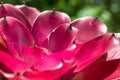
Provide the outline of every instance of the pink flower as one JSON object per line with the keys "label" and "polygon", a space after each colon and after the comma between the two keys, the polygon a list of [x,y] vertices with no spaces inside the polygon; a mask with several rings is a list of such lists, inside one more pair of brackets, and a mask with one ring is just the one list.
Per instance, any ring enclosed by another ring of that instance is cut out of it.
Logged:
{"label": "pink flower", "polygon": [[73,21],[71,21],[70,17],[65,13],[54,10],[48,10],[41,12],[40,12],[36,9],[35,8],[24,5],[14,6],[10,4],[1,4],[0,9],[0,75],[1,73],[0,79],[4,78],[8,80],[103,80],[103,79],[107,80],[116,79],[120,78],[120,49],[119,51],[120,43],[120,34],[118,33],[105,33],[107,32],[107,28],[105,24],[101,22],[96,18],[90,16],[79,18]]}

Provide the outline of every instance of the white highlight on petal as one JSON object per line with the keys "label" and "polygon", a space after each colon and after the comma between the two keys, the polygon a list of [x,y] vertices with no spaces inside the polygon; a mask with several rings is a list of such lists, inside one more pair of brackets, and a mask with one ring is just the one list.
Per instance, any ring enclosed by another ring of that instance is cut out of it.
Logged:
{"label": "white highlight on petal", "polygon": [[74,44],[68,48],[66,49],[68,50],[72,50],[76,48],[76,45]]}
{"label": "white highlight on petal", "polygon": [[0,73],[7,78],[16,78],[14,77],[18,76],[23,80],[28,80],[22,75],[24,74],[21,74],[9,73],[4,72],[1,70],[0,69]]}
{"label": "white highlight on petal", "polygon": [[12,78],[16,75],[12,73],[7,73],[2,71],[1,69],[0,72],[0,73],[4,75],[4,76],[8,78]]}
{"label": "white highlight on petal", "polygon": [[62,67],[63,65],[63,63],[61,61],[60,64],[50,69],[53,70],[58,69]]}

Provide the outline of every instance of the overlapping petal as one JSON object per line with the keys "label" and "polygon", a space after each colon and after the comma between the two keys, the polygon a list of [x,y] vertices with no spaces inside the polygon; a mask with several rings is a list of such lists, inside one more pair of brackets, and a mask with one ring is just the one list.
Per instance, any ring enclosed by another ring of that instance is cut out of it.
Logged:
{"label": "overlapping petal", "polygon": [[25,45],[31,46],[35,43],[33,38],[30,32],[25,26],[23,23],[20,23],[22,22],[13,17],[7,17],[5,18],[1,18],[0,21],[0,28],[1,32],[10,43],[11,44],[12,44],[19,53],[22,53],[22,46]]}
{"label": "overlapping petal", "polygon": [[[62,67],[57,69],[44,71],[43,72],[37,71],[28,71],[24,73],[24,76],[28,78],[28,79],[35,80],[33,79],[40,80],[49,80],[47,79],[51,80],[55,80],[61,76],[65,73],[70,69],[71,65],[67,63],[65,63],[61,66]],[[47,76],[46,77],[46,75],[47,75]]]}
{"label": "overlapping petal", "polygon": [[120,34],[114,34],[115,38],[119,40],[119,41],[115,43],[118,43],[118,45],[111,46],[113,47],[109,50],[108,49],[107,56],[107,62],[109,60],[120,59]]}
{"label": "overlapping petal", "polygon": [[8,16],[10,16],[14,17],[18,19],[22,22],[25,23],[23,24],[27,26],[26,27],[30,30],[31,30],[31,26],[27,19],[26,20],[26,16],[22,13],[22,11],[18,9],[14,6],[11,4],[1,4],[0,7],[0,18]]}
{"label": "overlapping petal", "polygon": [[28,5],[22,4],[24,5],[17,5],[16,7],[22,11],[28,20],[31,25],[32,26],[36,18],[40,13],[39,10],[35,9],[37,8],[26,6]]}
{"label": "overlapping petal", "polygon": [[97,64],[90,66],[87,68],[83,70],[76,74],[72,80],[115,80],[120,79],[120,72],[119,74],[120,66],[120,60],[119,59],[115,59],[117,60],[105,61],[101,62]]}
{"label": "overlapping petal", "polygon": [[[36,47],[23,46],[22,49],[23,52],[21,57],[22,57],[25,62],[31,67],[36,64],[39,60],[43,59],[45,56],[53,54],[50,52],[50,51],[44,48]],[[31,60],[31,61],[30,62],[30,60]]]}
{"label": "overlapping petal", "polygon": [[85,43],[83,46],[76,55],[75,59],[76,57],[77,67],[75,71],[77,71],[81,70],[89,65],[96,60],[101,56],[107,52],[107,50],[111,49],[113,47],[111,46],[117,45],[119,44],[115,42],[119,42],[117,41],[119,40],[115,39],[114,34],[109,34],[111,33],[107,34],[106,34],[96,38]]}
{"label": "overlapping petal", "polygon": [[70,19],[68,15],[64,13],[53,10],[46,10],[48,11],[41,12],[39,16],[37,18],[34,24],[33,23],[33,28],[32,33],[35,39],[39,46],[42,46],[43,42],[45,41],[48,36],[49,38],[49,34],[56,28],[60,25],[64,23],[70,23]]}
{"label": "overlapping petal", "polygon": [[8,52],[9,54],[9,51],[7,47],[6,43],[3,38],[2,34],[0,34],[0,50],[5,51],[3,52]]}
{"label": "overlapping petal", "polygon": [[65,24],[63,24],[58,27],[54,32],[52,32],[49,38],[48,47],[48,49],[52,51],[52,52],[56,52],[59,51],[64,50],[73,43],[73,41],[75,38],[77,34],[78,30],[69,24],[67,23]]}
{"label": "overlapping petal", "polygon": [[55,11],[55,9],[51,10],[47,10],[40,13],[37,9],[25,5],[14,6],[10,4],[1,4],[0,9],[0,79],[15,80],[104,80],[110,80],[119,79],[120,77],[120,42],[120,34],[118,33],[105,33],[107,32],[107,28],[105,24],[101,22],[96,18],[90,17],[91,16],[84,17],[77,19],[72,22],[71,22],[70,18],[66,13]]}
{"label": "overlapping petal", "polygon": [[88,41],[98,36],[105,34],[107,32],[107,28],[106,25],[98,20],[96,16],[96,18],[89,16],[85,17],[79,18],[73,21],[72,24],[74,27],[78,28],[78,33],[76,38],[79,42]]}
{"label": "overlapping petal", "polygon": [[[14,73],[22,73],[27,70],[29,70],[29,68],[27,64],[20,60],[2,51],[0,51],[0,70],[3,69],[1,70],[9,73],[10,71]],[[9,70],[6,70],[7,69]]]}

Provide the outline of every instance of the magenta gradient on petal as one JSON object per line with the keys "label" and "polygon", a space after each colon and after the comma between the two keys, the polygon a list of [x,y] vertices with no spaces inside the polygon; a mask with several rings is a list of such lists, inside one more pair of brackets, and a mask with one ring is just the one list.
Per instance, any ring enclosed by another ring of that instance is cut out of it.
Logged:
{"label": "magenta gradient on petal", "polygon": [[76,38],[79,42],[88,41],[95,38],[95,37],[105,34],[107,32],[107,28],[106,25],[101,22],[96,18],[89,16],[85,17],[79,18],[75,20],[72,22],[72,26],[76,27],[77,29],[78,27],[78,33]]}
{"label": "magenta gradient on petal", "polygon": [[65,23],[67,24],[63,24],[58,27],[54,32],[52,32],[49,38],[49,40],[48,49],[53,52],[57,52],[63,50],[64,50],[69,46],[72,44],[73,44],[73,40],[74,40],[77,34],[78,31],[75,27],[74,29],[74,26],[69,25],[71,24]]}
{"label": "magenta gradient on petal", "polygon": [[30,32],[25,26],[22,22],[15,18],[11,17],[7,17],[5,18],[1,18],[0,21],[0,29],[3,34],[7,39],[10,43],[11,44],[13,45],[18,52],[18,53],[22,53],[21,50],[22,50],[21,46],[24,45],[32,46],[34,44],[34,40]]}
{"label": "magenta gradient on petal", "polygon": [[120,33],[105,33],[107,32],[107,28],[105,24],[99,21],[97,17],[95,18],[91,16],[87,16],[85,17],[79,18],[71,22],[70,18],[66,13],[57,11],[55,9],[51,10],[47,10],[42,12],[38,11],[36,8],[28,6],[25,4],[17,6],[15,4],[15,6],[11,4],[1,4],[0,7],[0,79],[11,80],[113,80],[120,79]]}
{"label": "magenta gradient on petal", "polygon": [[14,17],[18,19],[22,22],[24,23],[22,24],[25,24],[28,29],[31,30],[31,26],[27,19],[26,20],[26,16],[22,13],[22,11],[16,8],[16,7],[11,4],[1,4],[0,7],[0,18],[8,16]]}
{"label": "magenta gradient on petal", "polygon": [[[23,54],[22,52],[22,57],[27,64],[31,67],[37,63],[38,61],[42,59],[46,56],[52,54],[51,52],[44,48],[36,47],[23,46],[22,48]],[[30,60],[31,60],[31,61],[30,62]]]}
{"label": "magenta gradient on petal", "polygon": [[116,42],[117,45],[112,46],[112,47],[109,51],[108,49],[107,58],[107,62],[108,60],[119,59],[120,57],[120,34],[116,34],[115,32],[115,38],[119,40],[117,41]]}
{"label": "magenta gradient on petal", "polygon": [[[107,80],[115,80],[113,79],[117,80],[115,79],[120,78],[120,73],[118,72],[120,69],[120,60],[118,59],[119,60],[114,60],[101,62],[92,66],[90,66],[87,68],[81,71],[74,76],[73,80],[80,80],[78,79],[83,80],[104,80],[102,79]],[[112,76],[109,76],[110,75]]]}
{"label": "magenta gradient on petal", "polygon": [[16,7],[22,11],[28,20],[31,25],[32,26],[36,18],[40,13],[41,12],[36,9],[37,8],[26,6],[28,5],[22,4],[24,5],[16,5]]}
{"label": "magenta gradient on petal", "polygon": [[[52,70],[42,71],[44,72],[36,71],[28,71],[24,73],[24,76],[30,79],[32,79],[35,80],[33,79],[43,80],[41,79],[46,80],[55,80],[59,77],[65,73],[70,69],[71,65],[67,63],[64,63],[62,67],[58,69]],[[47,76],[46,77],[46,75],[47,75]]]}
{"label": "magenta gradient on petal", "polygon": [[68,15],[64,13],[52,10],[46,10],[48,11],[41,12],[39,16],[37,18],[34,24],[33,23],[33,28],[32,33],[35,39],[39,46],[42,46],[43,42],[45,41],[48,36],[49,38],[49,34],[56,28],[60,25],[64,23],[70,23],[70,19]]}
{"label": "magenta gradient on petal", "polygon": [[85,43],[82,47],[78,52],[76,55],[75,59],[78,61],[76,61],[77,63],[77,67],[75,71],[77,72],[77,71],[81,70],[89,65],[101,56],[107,52],[107,50],[112,49],[110,48],[114,45],[118,45],[116,43],[117,39],[114,39],[116,38],[112,35],[114,34],[109,34],[111,33],[107,34],[106,34],[96,38]]}
{"label": "magenta gradient on petal", "polygon": [[[19,72],[22,73],[30,68],[27,66],[27,64],[20,60],[4,52],[0,51],[0,62],[8,67],[9,67],[9,70],[10,68],[12,72],[17,73]],[[2,65],[1,64],[1,66],[2,66]],[[3,70],[4,72],[4,69]]]}

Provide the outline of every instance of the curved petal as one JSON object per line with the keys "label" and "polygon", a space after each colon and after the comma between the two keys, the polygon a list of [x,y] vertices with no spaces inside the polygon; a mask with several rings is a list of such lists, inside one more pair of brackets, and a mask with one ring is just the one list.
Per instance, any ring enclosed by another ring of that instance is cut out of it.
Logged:
{"label": "curved petal", "polygon": [[[1,65],[0,70],[3,69],[1,70],[9,73],[10,69],[12,71],[10,72],[18,73],[22,73],[30,68],[27,66],[27,64],[20,60],[11,56],[8,54],[4,52],[0,51],[0,67]],[[6,70],[7,68],[8,70],[9,71]],[[3,66],[4,66],[4,67],[3,68]]]}
{"label": "curved petal", "polygon": [[20,22],[22,21],[20,21],[15,18],[11,17],[7,17],[5,18],[1,18],[0,21],[0,30],[4,37],[4,40],[8,40],[9,43],[14,46],[16,50],[20,53],[22,53],[22,47],[20,46],[26,45],[31,46],[35,44],[33,43],[35,43],[33,38],[30,32],[25,26],[26,25],[22,25],[24,24]]}
{"label": "curved petal", "polygon": [[52,54],[51,52],[44,48],[36,47],[23,46],[22,49],[23,50],[22,57],[27,64],[32,67],[32,65],[35,65],[38,61],[42,59],[46,56]]}
{"label": "curved petal", "polygon": [[6,43],[3,38],[1,32],[0,35],[0,50],[5,52],[9,53],[9,51],[7,47]]}
{"label": "curved petal", "polygon": [[53,10],[54,11],[50,10],[46,10],[48,11],[41,12],[39,16],[37,18],[34,24],[33,23],[33,28],[32,33],[35,39],[39,46],[42,46],[43,42],[45,41],[48,36],[49,38],[49,34],[56,28],[58,28],[56,27],[64,23],[70,23],[70,19],[68,15],[62,12],[60,12]]}
{"label": "curved petal", "polygon": [[120,72],[119,74],[120,68],[120,60],[118,59],[119,60],[115,59],[117,60],[113,60],[101,62],[95,65],[89,67],[83,70],[76,74],[72,80],[115,80],[120,79]]}
{"label": "curved petal", "polygon": [[57,79],[58,80],[72,80],[72,78],[75,74],[74,71],[75,67],[74,67],[70,69],[66,72],[66,73]]}
{"label": "curved petal", "polygon": [[66,50],[60,51],[52,54],[56,54],[60,56],[59,57],[61,56],[64,61],[69,63],[70,62],[74,62],[74,58],[77,53],[79,50],[80,49],[81,49],[84,44],[85,43],[81,43],[77,44],[73,44],[72,47]]}
{"label": "curved petal", "polygon": [[60,54],[52,54],[52,55],[44,57],[43,59],[39,60],[39,62],[32,67],[36,70],[42,71],[53,70],[61,68],[63,64],[62,59],[62,55]]}
{"label": "curved petal", "polygon": [[[42,71],[44,72],[38,71],[26,71],[24,74],[25,77],[31,80],[35,80],[33,79],[38,80],[55,80],[61,76],[69,70],[71,66],[71,64],[65,63],[63,63],[63,66],[61,68],[52,70]],[[47,76],[46,77],[46,75],[47,75]]]}
{"label": "curved petal", "polygon": [[53,52],[57,52],[63,50],[64,50],[73,43],[73,41],[75,38],[77,34],[78,30],[69,24],[67,23],[65,24],[63,24],[58,27],[55,31],[50,34],[49,40],[48,49]]}
{"label": "curved petal", "polygon": [[79,42],[89,41],[90,40],[101,35],[105,34],[107,32],[107,28],[106,25],[97,20],[97,18],[92,18],[94,17],[86,16],[88,17],[83,17],[75,20],[72,22],[72,26],[76,27],[77,29],[78,27],[78,34],[76,38]]}
{"label": "curved petal", "polygon": [[120,59],[120,34],[118,33],[116,33],[114,34],[115,38],[119,40],[119,42],[115,42],[119,44],[118,45],[112,46],[112,47],[109,51],[108,49],[107,56],[107,61],[110,60],[116,59]]}
{"label": "curved petal", "polygon": [[107,34],[106,34],[96,38],[85,43],[82,47],[78,52],[76,55],[75,59],[76,59],[77,68],[76,68],[75,72],[79,71],[91,64],[93,62],[104,54],[110,49],[112,48],[112,46],[119,44],[115,42],[119,42],[118,41],[114,36],[114,34],[109,34],[111,33]]}
{"label": "curved petal", "polygon": [[[9,42],[5,35],[5,33],[4,35],[2,31],[1,33],[1,37],[3,42],[2,41],[2,46],[4,46],[5,50],[4,52],[8,51],[6,52],[13,56],[17,58],[20,58],[20,56],[16,49],[15,48],[11,43],[12,42]],[[4,43],[4,44],[3,45],[3,43]]]}
{"label": "curved petal", "polygon": [[37,8],[26,6],[28,5],[22,4],[24,5],[18,5],[14,7],[16,7],[22,11],[28,20],[31,25],[32,26],[36,18],[40,13],[39,10],[35,9]]}
{"label": "curved petal", "polygon": [[8,16],[10,16],[14,17],[18,19],[27,26],[24,27],[26,27],[30,30],[31,30],[31,26],[24,14],[23,14],[21,10],[18,9],[14,6],[10,4],[1,4],[0,7],[0,18]]}
{"label": "curved petal", "polygon": [[24,80],[22,79],[18,76],[16,76],[13,78],[6,79],[9,80]]}
{"label": "curved petal", "polygon": [[[112,74],[110,74],[107,78],[106,76],[105,80],[114,80],[112,79],[116,80],[119,80],[120,78],[120,71],[119,73],[120,69],[120,62],[119,64]],[[112,64],[115,65],[117,63]]]}

